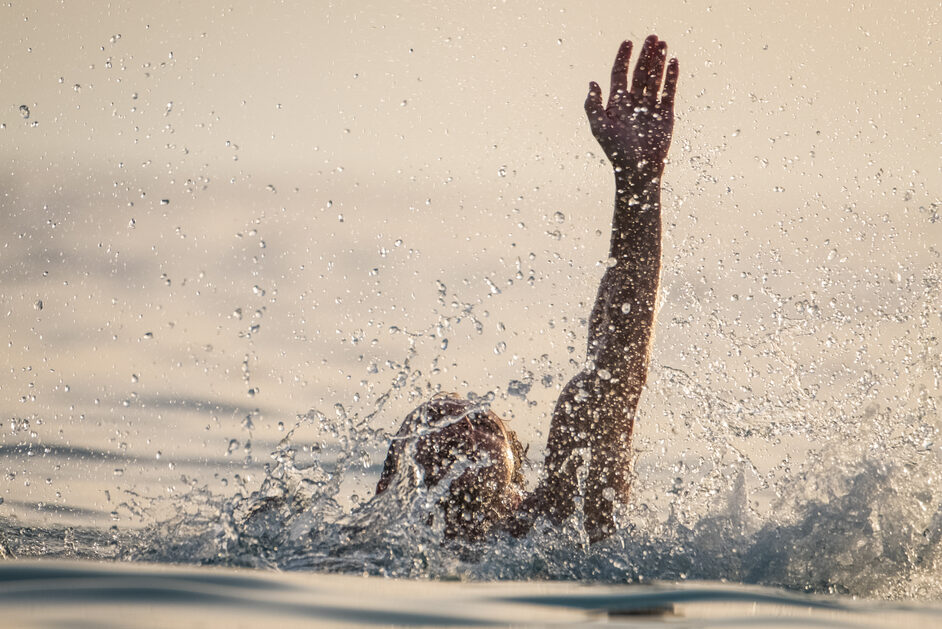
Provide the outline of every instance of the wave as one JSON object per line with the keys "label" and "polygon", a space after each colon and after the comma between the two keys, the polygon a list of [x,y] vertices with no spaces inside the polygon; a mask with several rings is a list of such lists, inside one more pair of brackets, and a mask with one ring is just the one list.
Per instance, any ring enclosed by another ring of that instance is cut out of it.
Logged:
{"label": "wave", "polygon": [[600,583],[707,580],[774,586],[810,593],[835,593],[872,598],[928,600],[942,598],[942,514],[937,503],[938,458],[928,455],[908,465],[890,465],[878,459],[865,459],[838,475],[834,468],[823,467],[817,480],[810,473],[805,480],[827,490],[812,498],[804,497],[807,485],[781,498],[764,519],[752,511],[743,472],[722,492],[715,494],[714,507],[693,520],[677,511],[662,519],[635,500],[621,515],[620,531],[607,541],[590,546],[577,517],[558,527],[542,521],[527,538],[496,537],[474,545],[446,540],[441,529],[428,525],[422,514],[438,497],[434,491],[415,490],[406,502],[387,492],[347,513],[335,500],[341,474],[329,473],[315,465],[302,470],[292,465],[290,439],[283,446],[281,462],[271,470],[260,491],[227,499],[198,488],[181,499],[179,515],[139,531],[15,527],[11,521],[0,521],[0,556],[109,559],[151,562],[236,566],[453,580],[561,580]]}

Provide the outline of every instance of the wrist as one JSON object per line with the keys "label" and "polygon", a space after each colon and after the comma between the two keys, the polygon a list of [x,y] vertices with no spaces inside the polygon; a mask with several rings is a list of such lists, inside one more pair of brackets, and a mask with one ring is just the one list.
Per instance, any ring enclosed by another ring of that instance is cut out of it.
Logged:
{"label": "wrist", "polygon": [[663,168],[656,170],[615,170],[616,195],[619,199],[635,197],[639,199],[649,198],[659,194]]}
{"label": "wrist", "polygon": [[665,168],[664,160],[646,160],[642,159],[631,165],[619,163],[613,165],[614,174],[617,182],[634,187],[639,186],[646,186],[652,183],[659,183]]}

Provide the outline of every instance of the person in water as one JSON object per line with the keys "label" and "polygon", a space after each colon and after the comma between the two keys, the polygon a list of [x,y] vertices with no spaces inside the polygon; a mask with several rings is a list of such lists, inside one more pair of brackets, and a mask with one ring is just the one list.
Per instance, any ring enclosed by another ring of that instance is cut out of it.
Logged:
{"label": "person in water", "polygon": [[451,393],[435,396],[409,414],[393,438],[376,491],[379,496],[409,470],[428,488],[449,483],[430,519],[441,513],[446,537],[478,541],[492,530],[505,530],[517,536],[525,534],[539,516],[560,523],[571,516],[581,498],[586,532],[593,543],[614,532],[614,504],[629,496],[632,424],[646,379],[657,305],[661,254],[660,184],[672,135],[674,99],[679,72],[677,59],[666,60],[667,43],[652,35],[645,40],[629,85],[630,40],[622,43],[613,64],[608,102],[603,105],[600,85],[591,81],[585,107],[590,127],[614,169],[616,191],[608,268],[603,276],[589,321],[586,367],[568,382],[558,398],[550,425],[543,477],[535,491],[527,495],[522,471],[524,452],[513,431],[493,412]]}

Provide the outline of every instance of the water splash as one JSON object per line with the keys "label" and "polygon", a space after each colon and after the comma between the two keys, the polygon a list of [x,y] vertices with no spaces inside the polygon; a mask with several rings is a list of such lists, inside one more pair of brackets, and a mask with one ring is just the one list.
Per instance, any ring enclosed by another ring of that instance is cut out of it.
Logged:
{"label": "water splash", "polygon": [[[363,414],[337,404],[329,414],[314,410],[301,415],[270,455],[261,484],[227,497],[200,486],[172,499],[175,514],[139,531],[78,529],[28,529],[0,520],[0,557],[76,557],[260,567],[440,579],[556,579],[610,583],[702,579],[780,586],[794,590],[886,598],[938,599],[942,594],[942,457],[936,443],[940,426],[936,397],[939,379],[936,305],[942,297],[942,268],[930,267],[896,311],[860,329],[863,334],[886,322],[913,324],[905,374],[863,365],[845,366],[840,376],[810,376],[780,348],[807,338],[826,339],[848,323],[838,316],[825,317],[808,304],[805,319],[780,321],[776,328],[745,330],[712,321],[714,334],[742,353],[747,364],[776,363],[777,389],[738,398],[673,365],[654,364],[649,395],[653,401],[670,400],[669,437],[642,429],[632,499],[619,515],[619,531],[608,540],[590,547],[577,515],[559,527],[542,521],[523,540],[497,534],[484,543],[464,543],[446,539],[440,519],[428,521],[429,509],[441,499],[446,482],[429,489],[401,474],[402,486],[345,508],[344,479],[370,465],[374,451],[389,438],[378,426],[391,398],[431,395],[417,383],[421,338],[429,337],[433,364],[444,355],[438,339],[460,325],[477,325],[473,305],[424,332],[397,331],[410,339],[407,357],[387,363],[388,386]],[[156,500],[132,494],[122,508],[154,520]],[[514,380],[501,389],[508,398],[527,396],[530,386]],[[532,374],[531,380],[559,379],[555,372]],[[496,400],[487,394],[476,399],[484,406]]]}

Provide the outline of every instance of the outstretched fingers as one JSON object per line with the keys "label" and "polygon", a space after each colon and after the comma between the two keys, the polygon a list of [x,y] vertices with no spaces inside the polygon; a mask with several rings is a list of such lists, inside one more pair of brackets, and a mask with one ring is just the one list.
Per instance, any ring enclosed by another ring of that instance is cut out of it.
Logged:
{"label": "outstretched fingers", "polygon": [[655,50],[658,40],[656,35],[649,35],[644,42],[633,76],[631,89],[630,93],[632,98],[636,103],[642,100],[653,60],[652,54]]}
{"label": "outstretched fingers", "polygon": [[674,100],[679,74],[679,66],[677,58],[672,58],[668,64],[660,105],[661,109],[665,110],[669,112],[673,112]]}
{"label": "outstretched fingers", "polygon": [[628,90],[627,85],[628,66],[633,45],[631,41],[625,40],[621,45],[615,59],[612,69],[610,91],[608,102],[608,107],[611,107],[620,100],[626,98]]}
{"label": "outstretched fingers", "polygon": [[649,107],[654,107],[657,103],[658,94],[661,84],[666,56],[667,44],[663,41],[658,41],[656,46],[652,47],[650,63],[648,67],[648,74],[645,89],[645,93],[644,104]]}

